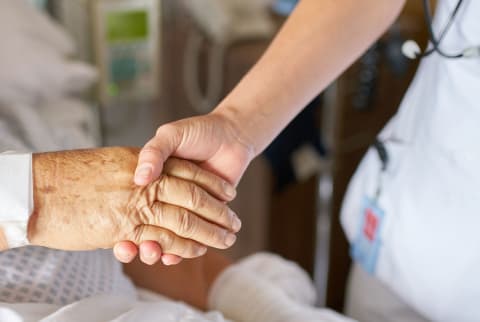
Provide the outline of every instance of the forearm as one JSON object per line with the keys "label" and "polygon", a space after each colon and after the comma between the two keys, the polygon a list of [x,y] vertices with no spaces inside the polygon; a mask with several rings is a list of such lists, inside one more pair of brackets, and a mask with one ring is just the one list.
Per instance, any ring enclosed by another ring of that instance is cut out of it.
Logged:
{"label": "forearm", "polygon": [[214,112],[227,117],[234,125],[244,143],[251,145],[256,154],[260,153],[273,139],[295,116],[312,99],[337,77],[376,39],[382,34],[400,12],[405,0],[391,0],[387,1],[367,0],[363,1],[349,0],[302,0],[261,59],[224,100]]}
{"label": "forearm", "polygon": [[[36,153],[32,155],[32,164],[34,211],[30,217],[28,228],[28,239],[33,244],[42,246],[61,245],[70,249],[76,249],[80,250],[93,249],[103,246],[99,239],[81,237],[89,230],[85,225],[99,228],[103,223],[111,224],[109,215],[112,210],[107,207],[109,199],[118,199],[128,196],[129,187],[135,159],[138,153],[135,149],[113,147],[97,149],[63,151],[43,153]],[[102,222],[96,217],[92,217],[93,222],[80,218],[90,218],[89,213],[98,212],[100,208],[104,210]],[[57,233],[66,229],[65,223],[70,229],[68,234]],[[109,236],[105,236],[104,244],[108,245]],[[122,171],[125,167],[127,171]],[[96,241],[88,244],[92,240]]]}

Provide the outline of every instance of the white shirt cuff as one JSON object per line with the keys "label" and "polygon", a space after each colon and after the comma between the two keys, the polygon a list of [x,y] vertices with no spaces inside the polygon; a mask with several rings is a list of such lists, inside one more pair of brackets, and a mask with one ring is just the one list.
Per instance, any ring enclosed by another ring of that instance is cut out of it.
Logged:
{"label": "white shirt cuff", "polygon": [[3,231],[9,248],[21,247],[29,244],[27,237],[28,220],[33,210],[33,194],[32,171],[32,155],[29,153],[2,153],[0,156],[0,227]]}

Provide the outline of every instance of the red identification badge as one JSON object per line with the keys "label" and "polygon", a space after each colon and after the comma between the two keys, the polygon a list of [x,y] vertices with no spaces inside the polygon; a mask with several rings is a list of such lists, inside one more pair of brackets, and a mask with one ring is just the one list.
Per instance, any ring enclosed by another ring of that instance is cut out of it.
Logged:
{"label": "red identification badge", "polygon": [[369,208],[365,208],[365,217],[363,231],[364,236],[370,241],[374,241],[379,222],[379,218],[378,216],[373,209]]}
{"label": "red identification badge", "polygon": [[375,269],[381,244],[380,233],[384,216],[384,211],[378,207],[376,201],[369,198],[364,198],[364,206],[362,209],[361,220],[358,232],[351,248],[351,255],[355,261],[362,265],[365,270],[371,274],[375,273]]}

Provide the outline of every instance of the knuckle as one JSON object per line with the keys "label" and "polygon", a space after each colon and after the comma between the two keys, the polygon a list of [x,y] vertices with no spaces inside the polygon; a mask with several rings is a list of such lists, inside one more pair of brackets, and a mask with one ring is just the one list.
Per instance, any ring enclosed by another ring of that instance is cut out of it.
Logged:
{"label": "knuckle", "polygon": [[197,192],[197,209],[204,209],[206,206],[208,202],[206,195],[202,193]]}
{"label": "knuckle", "polygon": [[[204,178],[202,169],[195,165],[191,163],[188,163],[188,169],[191,174],[192,180],[194,182],[202,184],[202,179]],[[210,181],[212,180],[207,180]]]}
{"label": "knuckle", "polygon": [[156,181],[155,190],[156,188],[155,194],[156,192],[156,196],[164,196],[167,190],[168,178],[168,176],[164,175],[160,175],[159,179]]}
{"label": "knuckle", "polygon": [[227,206],[220,205],[213,203],[209,205],[209,219],[220,226],[229,227],[231,222],[229,211]]}
{"label": "knuckle", "polygon": [[155,135],[155,136],[172,135],[172,134],[175,135],[177,134],[178,130],[177,126],[171,123],[167,123],[167,124],[161,126],[157,128]]}
{"label": "knuckle", "polygon": [[174,238],[173,234],[167,231],[163,231],[159,236],[159,242],[162,247],[163,250],[167,251],[172,249],[173,247],[174,242]]}
{"label": "knuckle", "polygon": [[224,230],[220,229],[211,229],[208,233],[208,237],[212,244],[218,247],[224,248],[224,241],[226,234],[226,233]]}
{"label": "knuckle", "polygon": [[141,243],[143,235],[144,235],[145,230],[145,226],[143,225],[139,225],[134,229],[133,233],[132,240],[137,245]]}
{"label": "knuckle", "polygon": [[167,133],[169,128],[168,124],[164,124],[166,125],[163,125],[157,128],[156,133],[155,131],[155,136],[160,136],[164,134],[166,131]]}
{"label": "knuckle", "polygon": [[193,163],[189,161],[183,160],[179,160],[179,165],[180,165],[184,168],[187,173],[189,173],[194,182],[197,177],[198,177],[200,169],[198,166]]}
{"label": "knuckle", "polygon": [[205,202],[204,197],[196,187],[195,185],[189,183],[188,188],[188,192],[190,201],[190,205],[192,209],[201,209],[204,205]]}
{"label": "knuckle", "polygon": [[231,224],[233,220],[232,216],[231,216],[229,208],[225,205],[224,205],[219,209],[218,214],[218,216],[221,220],[222,222],[227,224]]}
{"label": "knuckle", "polygon": [[190,238],[194,236],[196,231],[196,225],[194,220],[190,213],[186,210],[180,210],[179,215],[178,213],[179,230],[181,235],[187,238]]}
{"label": "knuckle", "polygon": [[150,209],[147,207],[143,207],[136,211],[136,221],[141,224],[148,224],[152,218],[151,209]]}
{"label": "knuckle", "polygon": [[158,225],[157,226],[163,227],[165,219],[165,215],[163,207],[163,205],[161,202],[157,202],[152,206],[153,210],[154,221],[153,219],[152,222],[154,222]]}
{"label": "knuckle", "polygon": [[184,257],[193,258],[199,257],[200,255],[198,249],[200,248],[194,242],[190,242],[186,245],[185,249],[185,253]]}

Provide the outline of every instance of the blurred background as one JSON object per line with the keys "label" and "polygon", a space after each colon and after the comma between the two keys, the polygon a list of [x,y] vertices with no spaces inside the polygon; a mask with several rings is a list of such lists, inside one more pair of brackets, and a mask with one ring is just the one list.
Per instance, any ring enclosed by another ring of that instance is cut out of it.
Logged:
{"label": "blurred background", "polygon": [[[99,72],[97,86],[84,98],[91,108],[91,127],[99,144],[141,146],[152,136],[159,125],[177,119],[209,112],[255,63],[295,6],[297,1],[287,0],[45,0],[30,2],[63,26],[75,41],[78,58],[94,65]],[[347,183],[362,155],[390,116],[394,113],[417,65],[402,56],[400,48],[406,39],[427,40],[420,1],[410,0],[396,23],[350,68],[323,93],[313,100],[249,168],[238,188],[238,196],[232,206],[243,220],[243,227],[235,247],[228,252],[235,258],[264,250],[274,251],[301,264],[314,277],[319,293],[319,302],[341,311],[350,261],[348,247],[338,220],[339,209]],[[317,59],[323,59],[320,51]]]}

